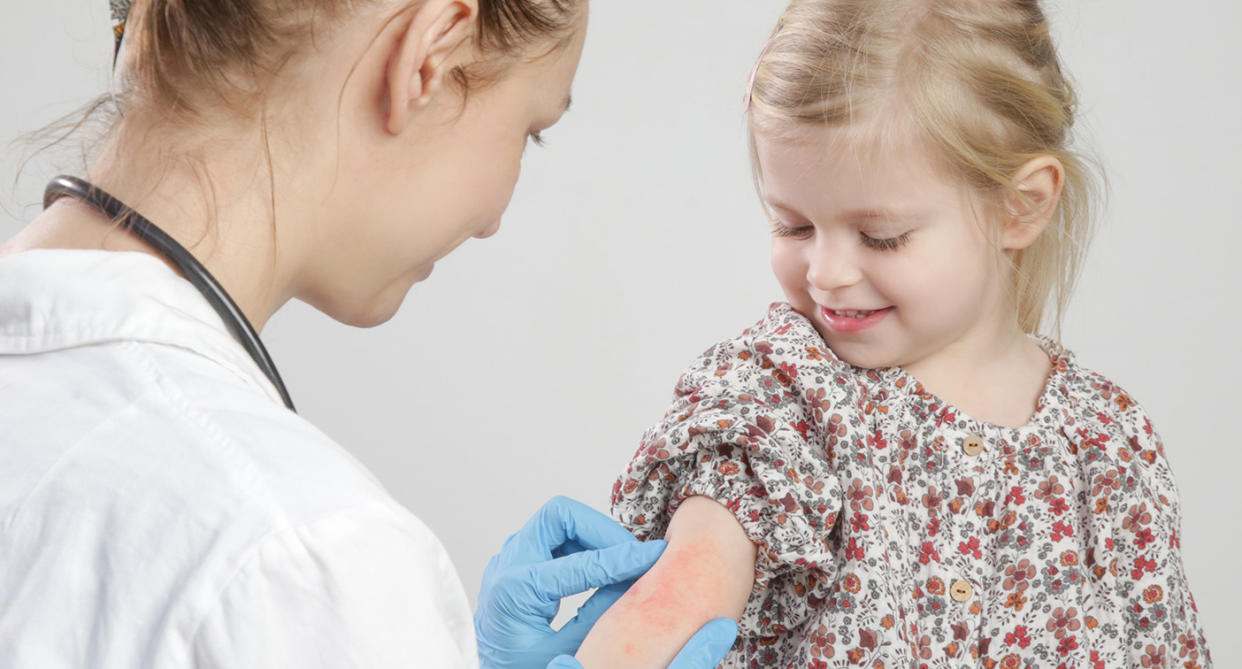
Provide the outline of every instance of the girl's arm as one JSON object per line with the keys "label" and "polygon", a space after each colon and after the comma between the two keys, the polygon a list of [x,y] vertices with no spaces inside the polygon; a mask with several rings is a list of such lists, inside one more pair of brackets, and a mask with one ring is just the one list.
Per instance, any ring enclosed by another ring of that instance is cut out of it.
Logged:
{"label": "girl's arm", "polygon": [[687,640],[707,621],[720,617],[738,618],[744,609],[753,585],[756,549],[732,513],[718,502],[706,497],[695,496],[686,499],[672,516],[665,538],[670,543],[655,566],[642,577],[601,618],[584,641],[576,656],[586,669],[666,669]]}

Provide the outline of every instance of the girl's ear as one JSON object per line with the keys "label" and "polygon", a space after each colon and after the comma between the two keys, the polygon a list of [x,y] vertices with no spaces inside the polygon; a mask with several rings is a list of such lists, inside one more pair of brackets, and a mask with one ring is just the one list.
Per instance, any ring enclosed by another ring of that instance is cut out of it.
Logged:
{"label": "girl's ear", "polygon": [[1005,209],[1007,217],[1002,236],[1002,247],[1007,250],[1022,250],[1033,244],[1049,223],[1056,210],[1064,183],[1064,167],[1058,159],[1052,156],[1040,156],[1025,163],[1016,173],[1013,182],[1018,193],[1009,192],[1005,193]]}
{"label": "girl's ear", "polygon": [[477,16],[477,0],[425,0],[406,21],[404,28],[398,33],[396,45],[388,58],[385,84],[387,95],[387,131],[392,134],[400,134],[408,126],[416,111],[426,106],[443,88],[443,81],[446,71],[450,70],[449,56],[471,38]]}

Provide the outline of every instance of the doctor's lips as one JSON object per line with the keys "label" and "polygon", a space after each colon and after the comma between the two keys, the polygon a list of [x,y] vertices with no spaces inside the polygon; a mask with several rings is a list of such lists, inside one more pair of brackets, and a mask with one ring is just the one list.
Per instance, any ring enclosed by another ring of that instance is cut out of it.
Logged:
{"label": "doctor's lips", "polygon": [[848,309],[832,309],[823,306],[819,306],[821,317],[832,330],[842,332],[857,332],[871,327],[879,323],[893,310],[892,306],[874,310]]}

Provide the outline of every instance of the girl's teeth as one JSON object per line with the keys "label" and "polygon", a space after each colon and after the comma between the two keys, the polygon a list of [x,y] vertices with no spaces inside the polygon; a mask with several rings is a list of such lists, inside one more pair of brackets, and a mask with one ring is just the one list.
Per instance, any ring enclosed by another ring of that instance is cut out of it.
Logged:
{"label": "girl's teeth", "polygon": [[852,318],[863,318],[870,315],[876,312],[872,311],[837,311],[836,313],[841,316]]}

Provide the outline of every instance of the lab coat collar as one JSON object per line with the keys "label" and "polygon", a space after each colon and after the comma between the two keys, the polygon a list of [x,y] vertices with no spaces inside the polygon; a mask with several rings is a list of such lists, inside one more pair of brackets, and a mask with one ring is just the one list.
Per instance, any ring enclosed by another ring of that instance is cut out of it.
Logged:
{"label": "lab coat collar", "polygon": [[33,249],[0,259],[0,354],[33,354],[95,344],[131,340],[173,345],[194,351],[222,365],[254,385],[278,403],[283,403],[275,388],[225,326],[221,318],[194,286],[157,258],[145,253],[96,250]]}

